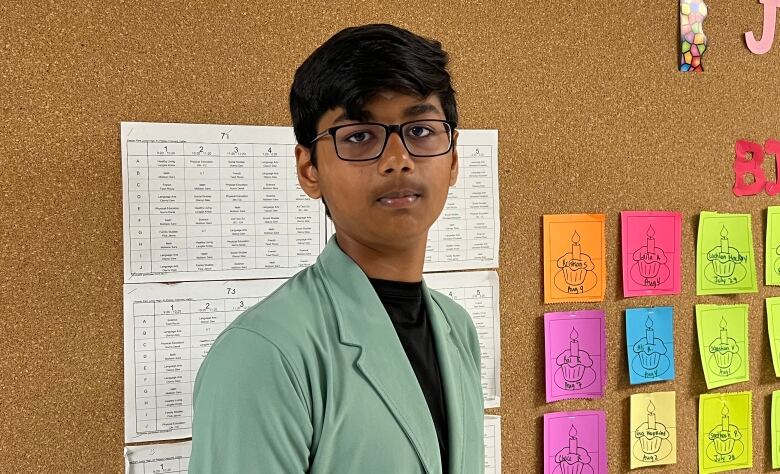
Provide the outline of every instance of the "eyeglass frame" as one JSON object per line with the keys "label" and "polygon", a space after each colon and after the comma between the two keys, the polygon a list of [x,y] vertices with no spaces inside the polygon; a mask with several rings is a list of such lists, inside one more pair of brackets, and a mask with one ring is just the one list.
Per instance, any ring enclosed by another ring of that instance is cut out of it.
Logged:
{"label": "eyeglass frame", "polygon": [[[343,161],[352,162],[363,162],[376,160],[381,157],[385,150],[390,137],[392,133],[397,133],[405,149],[411,156],[427,158],[441,156],[451,151],[454,143],[453,133],[456,129],[456,122],[439,119],[418,119],[396,124],[385,124],[377,122],[361,122],[344,124],[328,128],[314,137],[309,146],[313,147],[317,141],[326,136],[330,135],[333,139],[334,149],[338,158]],[[375,157],[356,160],[342,158],[339,153],[335,140],[335,134],[339,129],[358,125],[376,125],[385,128],[385,139],[381,149]],[[401,132],[404,126],[417,122],[436,122],[445,123],[450,127],[449,134],[449,146],[447,150],[441,153],[433,155],[419,155],[411,152]]]}

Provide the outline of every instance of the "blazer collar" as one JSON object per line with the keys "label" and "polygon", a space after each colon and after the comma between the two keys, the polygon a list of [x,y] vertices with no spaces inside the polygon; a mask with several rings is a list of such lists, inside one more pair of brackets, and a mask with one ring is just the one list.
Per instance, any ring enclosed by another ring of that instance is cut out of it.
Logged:
{"label": "blazer collar", "polygon": [[[386,404],[412,444],[428,474],[441,473],[437,435],[424,395],[388,315],[370,282],[360,267],[337,246],[335,234],[329,241],[318,259],[317,265],[324,276],[323,281],[335,309],[341,344],[361,348],[356,365]],[[451,349],[450,326],[439,306],[433,299],[429,290],[423,281],[423,297],[432,325],[444,392],[450,436],[449,441],[450,464],[461,465],[459,460],[462,453],[462,420],[464,407],[457,401],[462,399],[461,377],[457,364],[453,363],[450,354]]]}

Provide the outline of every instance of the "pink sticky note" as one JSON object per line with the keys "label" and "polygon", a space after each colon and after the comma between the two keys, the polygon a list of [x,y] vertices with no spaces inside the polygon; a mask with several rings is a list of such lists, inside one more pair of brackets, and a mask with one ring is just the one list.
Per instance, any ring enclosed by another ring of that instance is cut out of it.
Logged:
{"label": "pink sticky note", "polygon": [[567,412],[548,413],[544,415],[544,474],[607,474],[606,429],[605,411],[576,411]]}
{"label": "pink sticky note", "polygon": [[647,212],[625,211],[621,215],[623,285],[624,296],[629,297],[649,295],[662,295],[679,294],[681,290],[680,270],[681,266],[681,214],[676,212]]}
{"label": "pink sticky note", "polygon": [[545,313],[546,395],[547,402],[576,398],[603,398],[606,381],[606,346],[604,313],[601,309],[580,311]]}

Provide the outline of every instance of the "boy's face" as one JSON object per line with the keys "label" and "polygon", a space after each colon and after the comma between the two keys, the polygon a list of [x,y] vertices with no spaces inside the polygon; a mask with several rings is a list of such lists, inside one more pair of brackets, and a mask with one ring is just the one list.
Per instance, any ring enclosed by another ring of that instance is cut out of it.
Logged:
{"label": "boy's face", "polygon": [[[310,163],[310,150],[300,145],[296,147],[298,178],[303,190],[312,198],[324,197],[337,230],[340,241],[345,238],[375,249],[391,247],[407,248],[427,239],[428,230],[439,216],[447,198],[448,188],[457,182],[458,158],[455,143],[448,153],[434,157],[411,157],[397,133],[391,133],[382,155],[374,161],[352,162],[342,160],[337,156],[332,137],[328,136],[316,141],[317,169]],[[376,95],[364,107],[364,120],[386,124],[398,124],[414,120],[435,119],[445,120],[445,116],[438,96],[433,94],[425,99],[387,90]],[[327,112],[320,118],[317,128],[318,133],[334,126],[358,122],[346,118],[344,109],[338,108]],[[455,130],[452,141],[458,138]]]}

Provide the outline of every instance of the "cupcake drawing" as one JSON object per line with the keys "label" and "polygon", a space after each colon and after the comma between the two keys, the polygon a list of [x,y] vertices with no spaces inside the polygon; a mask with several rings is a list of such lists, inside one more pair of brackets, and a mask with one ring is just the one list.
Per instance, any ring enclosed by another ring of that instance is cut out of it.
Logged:
{"label": "cupcake drawing", "polygon": [[660,460],[671,452],[671,444],[669,440],[669,433],[667,428],[663,423],[656,421],[655,407],[651,400],[647,408],[647,420],[634,430],[634,435],[641,451],[641,457],[637,456],[640,453],[634,452],[635,456],[646,462]]}
{"label": "cupcake drawing", "polygon": [[735,339],[728,336],[728,324],[723,316],[720,323],[720,335],[709,344],[709,351],[712,355],[711,359],[714,359],[718,369],[715,374],[722,375],[729,375],[735,371],[739,366],[739,362],[738,358],[739,348]]}
{"label": "cupcake drawing", "polygon": [[728,238],[728,231],[724,224],[720,232],[721,238],[720,245],[715,247],[707,253],[707,259],[709,263],[705,269],[705,277],[712,282],[718,284],[732,284],[737,283],[743,279],[747,273],[744,264],[747,260],[747,256],[742,254],[739,250],[731,245]]}
{"label": "cupcake drawing", "polygon": [[[774,269],[775,273],[780,275],[780,258],[776,258],[774,264]],[[779,246],[775,248],[775,254],[779,256],[780,256],[780,245],[777,245]]]}
{"label": "cupcake drawing", "polygon": [[569,445],[559,450],[554,457],[556,467],[553,474],[592,474],[594,471],[590,465],[591,461],[591,457],[585,448],[578,446],[577,429],[572,425],[569,431]]}
{"label": "cupcake drawing", "polygon": [[629,272],[633,281],[643,286],[654,288],[667,280],[671,273],[668,264],[668,257],[661,247],[656,246],[655,231],[651,224],[646,231],[646,239],[645,244],[634,251],[632,255],[632,259],[634,263]]}
{"label": "cupcake drawing", "polygon": [[582,293],[591,289],[596,285],[597,279],[594,272],[595,266],[591,257],[587,254],[581,251],[580,238],[579,234],[575,230],[571,240],[571,251],[566,253],[556,260],[556,266],[560,269],[556,275],[555,279],[555,283],[558,288],[564,292],[577,294]]}
{"label": "cupcake drawing", "polygon": [[738,426],[730,423],[728,407],[724,404],[721,412],[722,416],[721,423],[714,427],[708,434],[708,438],[710,442],[707,448],[707,456],[714,461],[719,462],[731,462],[742,454],[743,448],[741,439],[742,435]]}
{"label": "cupcake drawing", "polygon": [[646,328],[645,336],[636,342],[633,346],[633,352],[636,353],[642,368],[646,371],[651,371],[658,368],[663,358],[666,358],[667,349],[665,343],[660,339],[654,336],[653,322],[649,313],[645,324]]}
{"label": "cupcake drawing", "polygon": [[554,377],[556,384],[560,387],[569,390],[576,390],[584,388],[592,384],[595,379],[595,372],[592,367],[594,363],[592,358],[588,352],[580,348],[579,341],[579,334],[573,326],[570,336],[570,340],[569,349],[565,350],[556,357],[556,364],[559,366]]}

